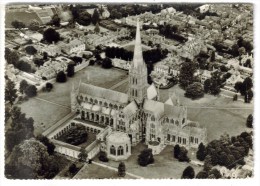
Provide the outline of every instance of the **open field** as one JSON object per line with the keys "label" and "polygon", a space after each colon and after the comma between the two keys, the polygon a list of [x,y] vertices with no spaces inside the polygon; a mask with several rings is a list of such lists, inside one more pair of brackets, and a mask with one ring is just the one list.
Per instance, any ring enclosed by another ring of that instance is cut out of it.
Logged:
{"label": "open field", "polygon": [[[145,144],[140,143],[136,146],[132,148],[132,155],[125,161],[124,162],[126,166],[126,171],[133,174],[144,177],[145,178],[151,178],[149,179],[156,178],[172,178],[177,179],[181,178],[182,173],[185,168],[190,165],[189,163],[185,162],[178,162],[173,156],[172,150],[172,146],[167,146],[159,155],[155,155],[154,157],[155,161],[153,164],[149,165],[146,167],[142,167],[137,163],[138,156],[143,149],[147,148]],[[112,161],[111,159],[108,163],[100,162],[97,157],[94,160],[98,162],[115,168],[118,166],[118,162]],[[194,169],[196,174],[202,169],[202,167],[191,165]]]}

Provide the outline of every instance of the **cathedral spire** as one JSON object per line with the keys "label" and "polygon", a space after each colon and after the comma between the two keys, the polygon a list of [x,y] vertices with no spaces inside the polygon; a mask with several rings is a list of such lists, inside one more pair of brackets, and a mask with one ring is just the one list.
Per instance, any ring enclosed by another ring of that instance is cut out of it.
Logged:
{"label": "cathedral spire", "polygon": [[133,63],[133,67],[136,68],[142,67],[144,64],[142,51],[141,36],[140,31],[140,27],[139,20],[137,20],[136,32],[135,45],[134,52]]}

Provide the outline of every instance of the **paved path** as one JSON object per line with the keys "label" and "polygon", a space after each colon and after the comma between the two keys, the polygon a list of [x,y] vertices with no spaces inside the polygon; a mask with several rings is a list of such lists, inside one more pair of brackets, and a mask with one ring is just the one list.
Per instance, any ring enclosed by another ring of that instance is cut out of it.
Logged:
{"label": "paved path", "polygon": [[[113,170],[117,172],[119,170],[117,168],[106,165],[96,162],[92,161],[93,164],[106,168],[111,169],[109,170]],[[128,172],[126,171],[125,173],[130,176],[138,179],[144,179],[144,177],[139,176]]]}
{"label": "paved path", "polygon": [[49,103],[54,105],[58,105],[57,106],[69,109],[71,109],[70,106],[60,104],[50,101],[40,98],[36,97],[34,98],[32,98],[38,100]]}

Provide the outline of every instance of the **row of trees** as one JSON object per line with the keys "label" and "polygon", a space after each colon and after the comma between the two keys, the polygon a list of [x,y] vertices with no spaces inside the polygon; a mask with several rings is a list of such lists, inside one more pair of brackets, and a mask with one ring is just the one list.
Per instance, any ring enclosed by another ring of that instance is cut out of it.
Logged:
{"label": "row of trees", "polygon": [[238,164],[245,165],[244,158],[248,153],[250,148],[251,150],[253,146],[251,133],[243,132],[241,134],[237,136],[233,136],[230,138],[228,134],[225,134],[221,136],[219,140],[214,140],[209,143],[206,147],[202,144],[200,144],[196,155],[198,159],[202,161],[204,160],[204,170],[206,171],[210,170],[213,166],[217,165],[224,166],[229,169],[231,169],[237,165]]}

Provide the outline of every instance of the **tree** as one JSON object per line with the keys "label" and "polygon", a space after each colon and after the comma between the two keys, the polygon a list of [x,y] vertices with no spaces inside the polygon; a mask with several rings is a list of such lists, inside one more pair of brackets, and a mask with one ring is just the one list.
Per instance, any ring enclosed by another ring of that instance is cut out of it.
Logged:
{"label": "tree", "polygon": [[190,160],[187,155],[188,153],[187,149],[184,147],[180,147],[180,152],[178,158],[179,161],[182,162],[186,162],[184,161],[189,162]]}
{"label": "tree", "polygon": [[53,166],[53,164],[55,164],[52,160],[51,156],[48,155],[47,149],[42,143],[32,138],[31,139],[23,141],[22,143],[15,147],[10,156],[10,164],[9,166],[13,167],[14,170],[12,171],[13,175],[12,176],[13,178],[26,179],[30,178],[33,179],[44,177],[42,178],[48,178],[50,172],[54,172],[56,174],[59,170],[57,166]]}
{"label": "tree", "polygon": [[233,101],[237,101],[238,99],[238,95],[236,94],[234,94],[233,99]]}
{"label": "tree", "polygon": [[35,31],[39,30],[40,26],[39,28],[40,25],[39,22],[35,19],[34,19],[30,21],[28,28],[33,31]]}
{"label": "tree", "polygon": [[55,146],[52,142],[51,143],[47,137],[42,135],[39,135],[35,138],[47,147],[47,150],[49,155],[53,155],[54,154]]}
{"label": "tree", "polygon": [[61,21],[60,17],[56,14],[54,16],[53,14],[52,21],[51,19],[50,24],[56,26],[56,27],[60,27],[60,21]]}
{"label": "tree", "polygon": [[208,174],[209,178],[211,177],[212,178],[218,179],[222,177],[220,171],[219,173],[219,169],[218,171],[215,167],[214,169],[211,169]]}
{"label": "tree", "polygon": [[177,143],[174,147],[173,154],[174,152],[174,158],[178,159],[180,152],[180,147]]}
{"label": "tree", "polygon": [[96,23],[94,30],[95,33],[99,33],[100,32],[100,28],[98,23]]}
{"label": "tree", "polygon": [[78,170],[77,166],[76,166],[74,162],[73,164],[71,164],[69,168],[69,172],[72,174],[75,174]]}
{"label": "tree", "polygon": [[192,99],[196,99],[200,98],[204,96],[204,89],[201,83],[197,82],[195,82],[189,85],[188,86],[186,89],[185,96]]}
{"label": "tree", "polygon": [[202,171],[198,172],[198,174],[196,176],[197,179],[204,179],[208,178],[208,173],[205,171]]}
{"label": "tree", "polygon": [[215,51],[212,51],[211,53],[210,60],[211,62],[215,61]]}
{"label": "tree", "polygon": [[213,168],[211,156],[209,155],[208,154],[205,158],[204,163],[204,171],[209,172],[207,171],[211,170],[212,166]]}
{"label": "tree", "polygon": [[80,24],[86,26],[90,25],[91,21],[91,15],[86,11],[82,11],[84,12],[80,12],[78,18],[75,20]]}
{"label": "tree", "polygon": [[29,85],[27,81],[26,80],[22,80],[20,83],[19,91],[23,94],[26,89]]}
{"label": "tree", "polygon": [[38,67],[42,66],[44,63],[43,59],[36,58],[35,60],[34,58],[34,64]]}
{"label": "tree", "polygon": [[154,162],[153,154],[152,153],[152,149],[145,149],[139,154],[138,158],[138,162],[140,166],[148,166],[146,165],[150,164]]}
{"label": "tree", "polygon": [[194,81],[195,80],[194,75],[196,68],[196,67],[195,63],[188,62],[184,62],[181,67],[179,77],[179,82],[181,87],[185,89],[189,86],[188,85],[192,84]]}
{"label": "tree", "polygon": [[25,89],[24,93],[29,97],[33,97],[37,95],[37,89],[35,85],[30,85]]}
{"label": "tree", "polygon": [[189,166],[184,169],[184,170],[181,178],[184,179],[193,179],[195,177],[195,173],[193,167]]}
{"label": "tree", "polygon": [[108,162],[109,160],[107,157],[107,156],[106,152],[101,151],[99,156],[99,160],[103,162]]}
{"label": "tree", "polygon": [[49,82],[47,82],[45,86],[47,91],[49,92],[50,91],[53,89],[53,84]]}
{"label": "tree", "polygon": [[56,77],[56,82],[58,82],[63,83],[67,81],[66,74],[62,71],[58,72],[58,73]]}
{"label": "tree", "polygon": [[26,53],[30,55],[33,55],[37,53],[37,50],[32,46],[27,46],[25,49]]}
{"label": "tree", "polygon": [[17,97],[17,89],[15,87],[14,81],[13,83],[12,81],[8,79],[6,83],[5,90],[5,101],[9,101],[10,105],[13,106],[13,104]]}
{"label": "tree", "polygon": [[251,114],[249,114],[246,121],[246,126],[249,128],[253,128],[253,115]]}
{"label": "tree", "polygon": [[248,90],[247,92],[246,90],[244,97],[245,103],[250,103],[253,97],[253,91],[252,90]]}
{"label": "tree", "polygon": [[85,149],[82,147],[80,150],[80,152],[78,156],[79,160],[79,161],[83,162],[87,162],[86,161],[88,157],[88,155]]}
{"label": "tree", "polygon": [[5,48],[5,58],[8,64],[13,64],[15,67],[17,62],[18,62],[19,58],[19,56],[17,52],[16,51],[12,51],[8,48]]}
{"label": "tree", "polygon": [[112,63],[111,59],[106,57],[103,61],[102,63],[102,67],[106,69],[111,68],[112,67]]}
{"label": "tree", "polygon": [[21,28],[25,28],[25,24],[23,22],[16,20],[14,20],[11,24],[15,29],[19,29],[20,31]]}
{"label": "tree", "polygon": [[125,163],[124,162],[120,162],[118,168],[118,176],[120,177],[124,177],[126,173],[125,174],[126,168]]}
{"label": "tree", "polygon": [[243,83],[239,81],[240,82],[236,82],[234,86],[234,89],[238,92],[240,92],[241,88],[243,85]]}
{"label": "tree", "polygon": [[201,161],[205,161],[204,160],[206,156],[206,148],[204,144],[202,143],[200,143],[198,149],[197,153],[196,154],[197,159]]}
{"label": "tree", "polygon": [[206,79],[204,83],[204,91],[205,93],[209,93],[210,91],[211,83],[211,79]]}
{"label": "tree", "polygon": [[245,78],[245,79],[242,84],[240,88],[240,91],[241,95],[245,96],[244,95],[250,90],[251,90],[252,86],[253,88],[253,83],[251,78],[249,77]]}
{"label": "tree", "polygon": [[212,73],[211,82],[210,89],[210,93],[214,95],[218,95],[219,94],[221,90],[220,90],[222,83],[222,81],[220,77],[221,77],[221,73],[218,71],[214,71],[216,72]]}
{"label": "tree", "polygon": [[60,39],[60,34],[57,32],[52,28],[48,28],[48,29],[44,31],[43,35],[43,39],[49,43],[51,43],[55,42],[55,43],[59,41]]}
{"label": "tree", "polygon": [[100,17],[99,13],[97,9],[94,9],[94,11],[92,17],[92,22],[95,26],[99,21]]}
{"label": "tree", "polygon": [[43,60],[47,60],[48,58],[48,53],[47,52],[43,52]]}
{"label": "tree", "polygon": [[72,64],[68,64],[67,69],[67,76],[69,77],[73,77],[75,73],[74,65]]}

